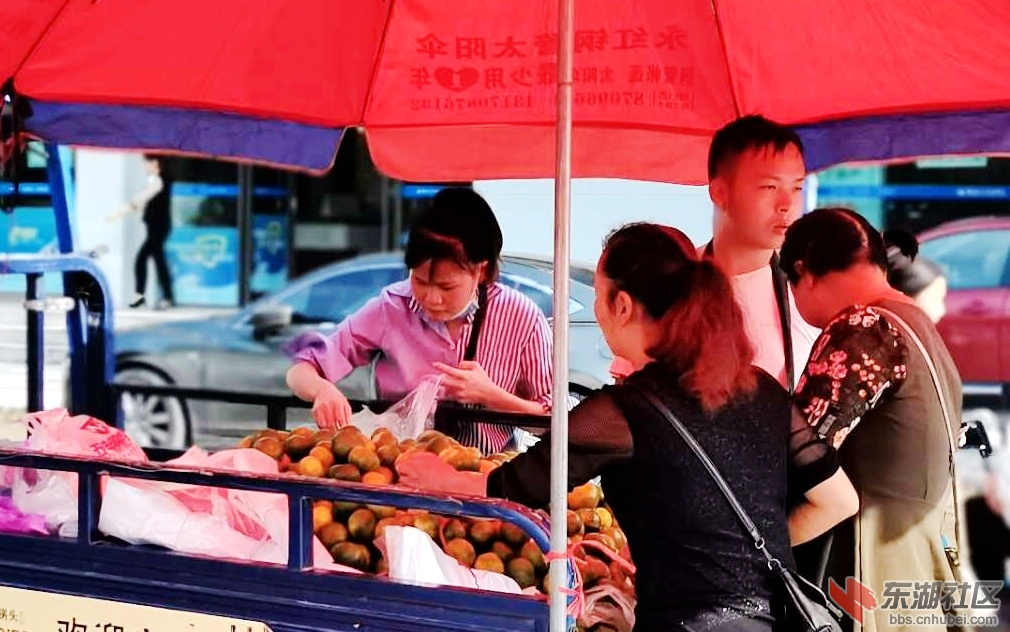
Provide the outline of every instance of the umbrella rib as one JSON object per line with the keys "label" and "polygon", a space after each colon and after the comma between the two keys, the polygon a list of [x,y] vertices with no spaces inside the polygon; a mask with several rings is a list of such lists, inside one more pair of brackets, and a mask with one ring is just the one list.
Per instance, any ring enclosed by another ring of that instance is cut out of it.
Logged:
{"label": "umbrella rib", "polygon": [[711,4],[720,46],[722,50],[726,66],[726,70],[728,85],[733,106],[736,117],[743,116],[734,83],[732,73],[730,67],[730,63],[725,35],[717,6],[719,0],[711,0]]}
{"label": "umbrella rib", "polygon": [[49,33],[57,19],[64,13],[71,0],[64,0],[63,4],[59,9],[55,11],[45,27],[40,33],[38,37],[28,50],[11,75],[11,79],[17,76],[34,53],[48,33]]}
{"label": "umbrella rib", "polygon": [[389,0],[386,17],[384,24],[372,70],[363,107],[359,117],[359,125],[364,128],[366,114],[369,109],[372,98],[375,83],[385,51],[386,41],[391,21],[396,0]]}

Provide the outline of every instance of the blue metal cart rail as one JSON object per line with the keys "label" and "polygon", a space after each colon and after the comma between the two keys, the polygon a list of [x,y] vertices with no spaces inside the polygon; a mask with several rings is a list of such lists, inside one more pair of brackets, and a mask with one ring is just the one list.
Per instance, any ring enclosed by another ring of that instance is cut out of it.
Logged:
{"label": "blue metal cart rail", "polygon": [[[543,551],[549,550],[549,528],[544,517],[520,505],[477,499],[423,495],[404,489],[367,487],[356,483],[243,475],[169,467],[159,464],[132,465],[105,461],[0,451],[0,465],[76,472],[79,478],[77,539],[0,534],[0,583],[8,586],[262,621],[277,632],[389,630],[514,630],[547,631],[549,610],[545,599],[447,587],[410,585],[368,575],[355,575],[311,570],[312,500],[325,499],[426,510],[437,514],[499,519],[517,525],[529,534]],[[289,505],[289,551],[287,567],[187,556],[151,547],[118,544],[100,534],[97,527],[100,509],[99,480],[103,475],[285,494]]]}

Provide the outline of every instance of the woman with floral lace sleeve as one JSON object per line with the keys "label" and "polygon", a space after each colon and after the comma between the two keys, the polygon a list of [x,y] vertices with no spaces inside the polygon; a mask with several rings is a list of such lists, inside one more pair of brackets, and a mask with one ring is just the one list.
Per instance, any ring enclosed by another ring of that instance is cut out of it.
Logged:
{"label": "woman with floral lace sleeve", "polygon": [[898,331],[871,307],[851,307],[838,315],[824,330],[816,342],[806,368],[797,385],[796,402],[809,424],[838,448],[867,412],[873,408],[887,392],[897,390],[906,378],[907,370],[905,363],[906,347]]}
{"label": "woman with floral lace sleeve", "polygon": [[[807,322],[822,329],[797,388],[794,405],[812,427],[836,446],[840,462],[860,495],[860,512],[837,527],[827,543],[822,563],[823,575],[844,587],[847,577],[853,577],[882,597],[886,581],[960,581],[953,458],[961,410],[961,381],[953,362],[930,318],[909,298],[891,287],[886,277],[887,257],[882,236],[863,218],[849,209],[819,209],[798,220],[788,230],[779,261],[793,288],[798,308]],[[891,624],[891,615],[936,615],[940,621],[946,612],[941,603],[912,611],[911,599],[891,610],[878,609],[866,615],[860,629],[869,631],[905,629]],[[944,630],[948,627],[915,625],[907,629]],[[928,363],[935,365],[941,390],[936,387]],[[797,551],[798,562],[808,556]],[[909,330],[922,342],[921,349]]]}

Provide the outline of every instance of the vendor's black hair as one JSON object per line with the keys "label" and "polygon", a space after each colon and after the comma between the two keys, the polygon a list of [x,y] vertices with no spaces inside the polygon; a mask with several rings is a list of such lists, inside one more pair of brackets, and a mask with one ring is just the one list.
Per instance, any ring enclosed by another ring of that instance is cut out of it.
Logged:
{"label": "vendor's black hair", "polygon": [[465,187],[451,187],[439,191],[432,200],[431,206],[418,220],[409,233],[405,253],[405,262],[408,269],[413,269],[430,260],[447,260],[462,266],[486,263],[487,269],[483,282],[490,283],[498,279],[499,261],[503,245],[503,238],[500,226],[489,204],[473,189]]}

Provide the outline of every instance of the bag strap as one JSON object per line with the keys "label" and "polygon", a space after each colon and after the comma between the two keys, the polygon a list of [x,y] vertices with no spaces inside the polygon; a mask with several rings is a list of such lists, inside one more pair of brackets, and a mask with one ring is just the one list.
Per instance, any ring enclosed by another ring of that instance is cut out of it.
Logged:
{"label": "bag strap", "polygon": [[795,379],[795,372],[791,323],[791,315],[788,280],[784,272],[779,266],[779,256],[777,252],[772,255],[770,263],[776,300],[782,331],[788,392],[791,397],[794,393]]}
{"label": "bag strap", "polygon": [[955,468],[955,456],[958,450],[956,437],[954,437],[947,400],[939,375],[932,358],[921,339],[908,323],[892,310],[876,305],[871,305],[872,309],[882,314],[901,329],[905,337],[913,342],[928,367],[934,387],[938,395],[949,445],[949,460],[952,479],[952,493],[955,507],[954,518],[955,537],[959,546],[961,541],[959,513],[957,509],[958,505],[958,498]]}
{"label": "bag strap", "polygon": [[[775,297],[782,333],[783,346],[787,384],[787,389],[790,395],[794,394],[795,376],[791,322],[791,313],[788,280],[784,272],[779,266],[779,256],[777,252],[773,252],[769,265],[771,269]],[[707,258],[712,258],[714,251],[713,241],[709,241],[703,249],[703,255]]]}
{"label": "bag strap", "polygon": [[901,328],[905,337],[912,341],[924,359],[929,370],[933,384],[938,395],[943,415],[951,452],[951,463],[958,447],[951,425],[950,415],[944,390],[934,363],[924,344],[914,330],[900,316],[889,309],[874,305],[870,309],[878,311]]}
{"label": "bag strap", "polygon": [[482,283],[478,287],[477,297],[478,305],[472,324],[470,335],[463,359],[466,361],[472,361],[475,359],[480,333],[486,314],[488,289],[486,284]]}
{"label": "bag strap", "polygon": [[703,448],[663,401],[658,398],[651,390],[634,384],[628,384],[622,387],[633,390],[646,401],[665,418],[688,446],[703,465],[737,516],[741,524],[753,540],[757,549],[761,551],[766,559],[770,569],[777,572],[783,568],[783,564],[767,549],[765,540],[758,529],[729,486]]}

